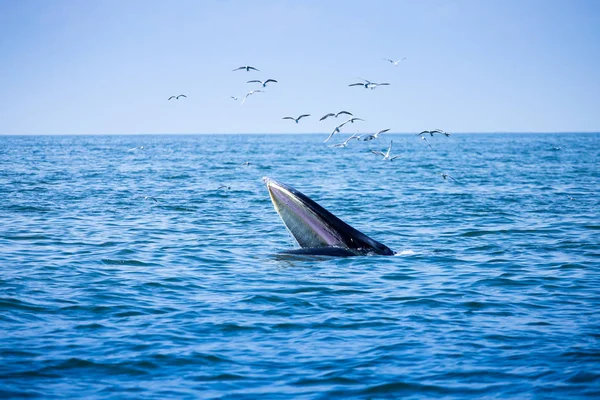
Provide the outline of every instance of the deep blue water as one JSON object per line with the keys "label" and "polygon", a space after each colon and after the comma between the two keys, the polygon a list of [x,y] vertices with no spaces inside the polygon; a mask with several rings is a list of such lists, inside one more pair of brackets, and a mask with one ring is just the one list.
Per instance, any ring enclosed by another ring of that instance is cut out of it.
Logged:
{"label": "deep blue water", "polygon": [[[457,134],[431,138],[432,149],[413,135],[397,135],[336,150],[322,145],[323,135],[80,136],[0,136],[0,397],[81,398],[392,398],[599,398],[600,388],[600,134]],[[274,210],[261,177],[272,177],[297,188],[350,224],[400,253],[394,257],[290,258],[276,253],[293,247],[293,241]],[[382,161],[366,149],[386,150],[390,137],[394,139],[393,153],[404,156],[392,162]],[[450,173],[458,182],[442,179],[440,172]]]}

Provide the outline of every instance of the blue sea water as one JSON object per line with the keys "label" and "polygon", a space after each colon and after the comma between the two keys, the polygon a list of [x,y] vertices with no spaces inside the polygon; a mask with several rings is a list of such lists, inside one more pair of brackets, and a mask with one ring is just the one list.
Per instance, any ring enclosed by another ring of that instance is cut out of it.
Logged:
{"label": "blue sea water", "polygon": [[[0,136],[0,398],[302,398],[599,398],[600,387],[600,134],[512,134],[463,134],[430,138],[431,149],[415,135],[392,135],[367,143],[351,142],[347,148],[328,148],[320,135]],[[398,255],[346,258],[289,258],[276,253],[293,247],[293,241],[274,210],[261,177],[267,176],[295,187],[356,228],[396,251]],[[400,159],[387,163],[367,150],[385,150],[391,137]],[[451,174],[458,182],[440,177],[441,172]]]}

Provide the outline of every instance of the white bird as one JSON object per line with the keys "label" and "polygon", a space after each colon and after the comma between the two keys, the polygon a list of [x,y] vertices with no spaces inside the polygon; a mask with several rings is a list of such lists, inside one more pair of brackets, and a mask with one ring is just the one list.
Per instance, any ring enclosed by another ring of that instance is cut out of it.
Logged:
{"label": "white bird", "polygon": [[266,88],[266,85],[271,82],[278,83],[278,81],[273,79],[267,79],[267,80],[263,82],[259,80],[251,80],[246,82],[249,83],[257,83],[261,84],[263,88]]}
{"label": "white bird", "polygon": [[167,99],[170,100],[174,99],[178,100],[181,97],[187,98],[187,96],[183,94],[179,94],[181,95],[173,96],[171,96]]}
{"label": "white bird", "polygon": [[348,123],[354,123],[356,121],[364,121],[363,119],[355,117],[349,119],[338,126],[342,127]]}
{"label": "white bird", "polygon": [[340,128],[345,124],[341,124],[341,125],[336,126],[334,130],[333,131],[324,142],[324,143],[331,139],[332,136],[336,133],[340,133]]}
{"label": "white bird", "polygon": [[264,92],[261,90],[253,90],[249,92],[248,92],[245,96],[241,103],[242,106],[248,97],[249,96],[254,94],[255,93]]}
{"label": "white bird", "polygon": [[337,113],[329,113],[322,117],[319,121],[322,121],[328,118],[329,117],[333,117],[337,118],[341,115],[345,114],[351,116],[353,116],[353,114],[349,112],[345,111],[341,111]]}
{"label": "white bird", "polygon": [[383,160],[385,161],[387,160],[392,161],[395,159],[401,157],[398,155],[399,156],[390,157],[391,150],[393,145],[393,139],[390,143],[390,145],[386,153],[381,152],[381,151],[372,150],[370,151],[374,154],[383,156]]}
{"label": "white bird", "polygon": [[395,61],[391,59],[384,58],[384,60],[388,61],[389,62],[395,66],[397,67],[402,61],[406,59],[406,57],[403,58],[397,61]]}
{"label": "white bird", "polygon": [[354,134],[353,135],[346,139],[344,142],[332,145],[331,147],[342,147],[342,148],[347,146],[350,140],[357,139],[357,141],[360,137],[360,135]]}
{"label": "white bird", "polygon": [[309,114],[304,114],[302,115],[301,115],[296,118],[291,117],[287,116],[288,117],[284,117],[281,119],[288,119],[293,120],[297,123],[299,123],[299,120],[305,117],[309,117],[311,115]]}
{"label": "white bird", "polygon": [[432,150],[433,148],[425,136],[421,135],[423,136],[420,136],[422,140],[424,140]]}
{"label": "white bird", "polygon": [[372,135],[368,135],[362,140],[365,141],[369,141],[375,139],[379,139],[379,135],[384,133],[390,130],[390,128],[388,128],[383,130],[382,130]]}
{"label": "white bird", "polygon": [[445,173],[440,173],[440,174],[444,180],[447,180],[448,177],[452,179],[454,181],[458,183],[458,182],[454,177],[449,174]]}
{"label": "white bird", "polygon": [[451,136],[450,135],[450,133],[448,133],[440,129],[436,129],[432,130],[425,130],[419,133],[416,134],[419,136],[421,136],[425,134],[430,134],[430,136],[434,136],[435,133],[443,134],[447,137]]}
{"label": "white bird", "polygon": [[251,70],[260,71],[254,67],[250,66],[241,66],[231,71],[244,70],[249,71]]}
{"label": "white bird", "polygon": [[364,81],[365,82],[360,82],[351,84],[348,86],[362,86],[366,89],[372,89],[372,90],[379,86],[387,86],[391,84],[389,83],[378,83],[372,82],[363,78],[358,78],[360,79]]}

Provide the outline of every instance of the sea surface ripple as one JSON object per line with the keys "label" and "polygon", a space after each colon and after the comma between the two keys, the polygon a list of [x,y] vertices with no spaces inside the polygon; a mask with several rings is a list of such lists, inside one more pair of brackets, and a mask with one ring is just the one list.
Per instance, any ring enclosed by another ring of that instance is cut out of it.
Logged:
{"label": "sea surface ripple", "polygon": [[[325,147],[317,135],[68,136],[0,136],[0,398],[293,398],[600,398],[600,134],[507,134],[461,134],[431,139],[433,150],[413,135],[397,135],[340,149]],[[277,255],[294,243],[274,210],[261,177],[268,176],[297,188],[350,224],[399,253],[395,257],[294,258]],[[367,149],[386,150],[389,138],[394,138],[394,152],[403,158],[385,163]],[[440,172],[450,173],[458,182],[441,179]]]}

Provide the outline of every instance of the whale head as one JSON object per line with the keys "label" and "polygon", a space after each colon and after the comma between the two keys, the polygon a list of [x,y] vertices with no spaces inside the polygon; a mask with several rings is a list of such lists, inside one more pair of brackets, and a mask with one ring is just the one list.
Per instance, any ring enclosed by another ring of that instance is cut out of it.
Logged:
{"label": "whale head", "polygon": [[342,255],[394,255],[393,251],[383,244],[372,239],[344,222],[305,195],[290,186],[269,178],[263,178],[276,211],[287,228],[303,250],[298,253],[305,254]]}

